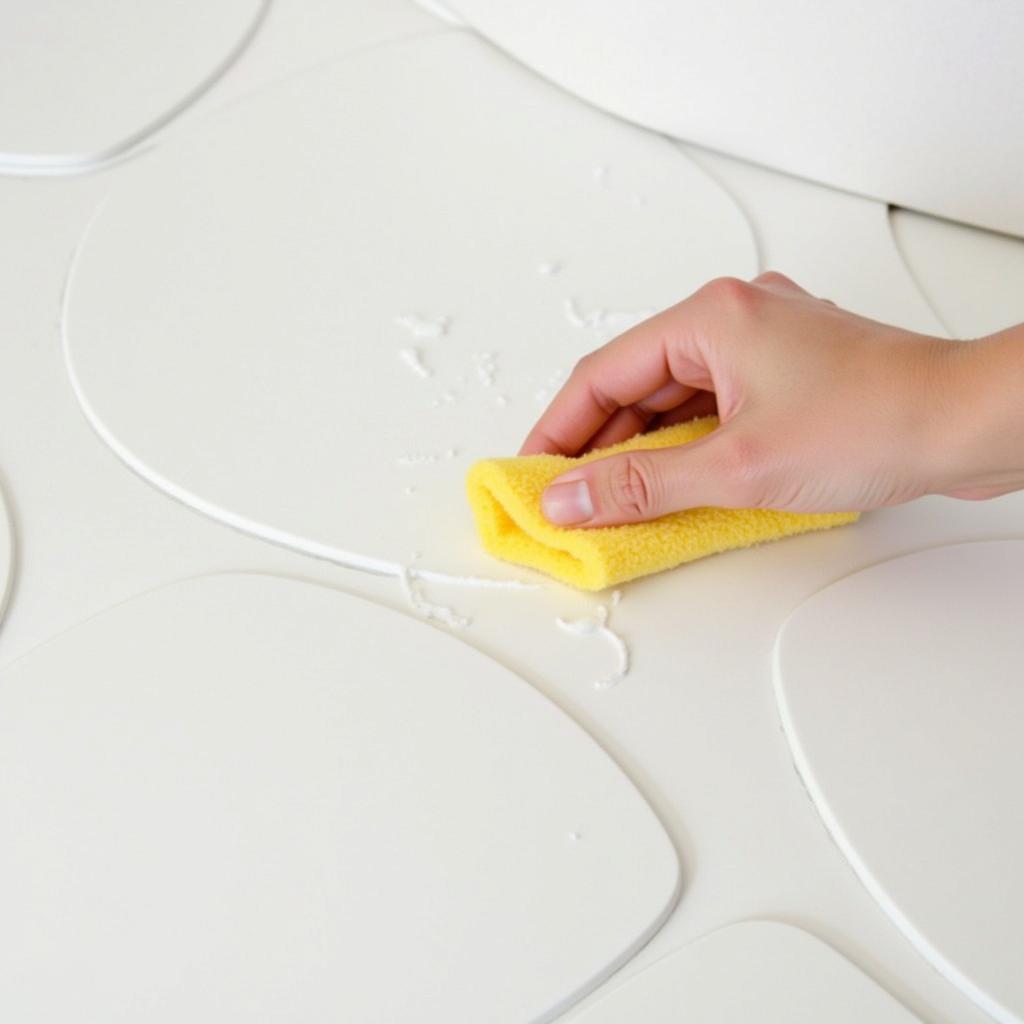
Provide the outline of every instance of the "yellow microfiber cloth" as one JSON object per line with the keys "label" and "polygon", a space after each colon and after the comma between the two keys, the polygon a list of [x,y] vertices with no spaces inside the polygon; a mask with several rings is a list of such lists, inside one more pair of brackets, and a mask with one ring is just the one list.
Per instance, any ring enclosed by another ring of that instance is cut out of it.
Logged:
{"label": "yellow microfiber cloth", "polygon": [[717,427],[717,417],[707,417],[639,435],[623,443],[576,458],[554,455],[536,455],[481,460],[471,467],[467,480],[468,495],[482,542],[489,553],[501,559],[540,570],[577,588],[596,591],[715,553],[814,530],[825,529],[855,521],[858,513],[804,514],[761,509],[744,510],[700,508],[681,511],[644,523],[586,529],[558,527],[548,522],[541,510],[541,494],[556,477],[578,465],[619,452],[681,445],[698,439]]}

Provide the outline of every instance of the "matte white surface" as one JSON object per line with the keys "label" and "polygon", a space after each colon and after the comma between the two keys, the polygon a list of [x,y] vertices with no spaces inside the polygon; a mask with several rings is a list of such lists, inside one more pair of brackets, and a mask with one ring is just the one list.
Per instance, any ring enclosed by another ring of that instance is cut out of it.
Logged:
{"label": "matte white surface", "polygon": [[[254,39],[231,69],[196,104],[195,113],[202,113],[251,93],[256,89],[330,60],[342,58],[357,51],[420,35],[451,30],[451,25],[426,11],[413,0],[272,0],[266,17]],[[176,127],[188,131],[191,117],[177,123]]]}
{"label": "matte white surface", "polygon": [[1024,771],[1024,689],[1021,685],[1024,645],[1021,615],[1024,598],[1024,540],[939,547],[887,562],[840,580],[799,607],[780,632],[775,653],[775,685],[783,722],[799,770],[829,830],[873,896],[931,963],[1000,1022],[1023,1020],[1024,902],[1024,820],[1020,789]]}
{"label": "matte white surface", "polygon": [[[474,620],[459,636],[525,677],[596,737],[651,801],[683,856],[686,896],[658,935],[608,983],[617,983],[667,953],[733,920],[759,915],[780,916],[811,928],[930,1022],[981,1024],[990,1020],[926,963],[870,898],[830,840],[794,772],[790,752],[780,731],[770,678],[770,648],[787,610],[826,583],[872,562],[925,545],[1019,531],[1023,495],[980,504],[933,499],[868,515],[855,527],[723,556],[626,587],[614,620],[634,652],[632,671],[619,687],[599,694],[589,684],[612,664],[607,646],[567,636],[555,626],[555,617],[576,618],[593,613],[593,599],[556,587],[510,593],[429,585],[427,593]],[[180,577],[230,568],[300,575],[408,609],[395,580],[350,571],[244,535],[171,500],[125,468],[88,426],[69,388],[61,360],[58,309],[62,284],[79,224],[121,168],[103,175],[63,180],[0,180],[0,207],[7,230],[0,238],[0,271],[20,283],[0,309],[0,331],[10,342],[0,347],[0,466],[18,508],[19,582],[0,636],[0,660],[6,663],[40,641],[125,598]]]}
{"label": "matte white surface", "polygon": [[917,1019],[841,955],[800,929],[769,921],[746,921],[727,927],[670,954],[571,1019],[580,1024],[623,1024],[634,1021],[646,1024],[751,1024],[823,1024],[913,1024]]}
{"label": "matte white surface", "polygon": [[681,143],[681,148],[730,192],[747,215],[759,245],[760,267],[785,273],[807,290],[862,315],[923,333],[944,334],[944,329],[906,267],[891,234],[888,207],[882,203],[816,184]]}
{"label": "matte white surface", "polygon": [[[76,241],[93,207],[125,167],[72,178],[0,179],[0,280],[17,282],[0,305],[0,468],[12,508],[17,510],[17,582],[0,635],[0,662],[7,662],[55,634],[124,599],[180,577],[233,569],[251,569],[294,574],[315,570],[319,579],[351,586],[352,575],[242,534],[174,502],[126,469],[88,426],[69,387],[61,350],[59,325],[61,292]],[[387,591],[400,601],[396,583],[387,580]]]}
{"label": "matte white surface", "polygon": [[[429,584],[427,594],[474,620],[459,636],[503,662],[562,707],[607,749],[654,806],[684,860],[685,898],[655,938],[608,983],[608,987],[727,922],[754,916],[780,917],[812,929],[931,1024],[985,1024],[991,1020],[929,966],[871,899],[830,839],[797,777],[778,721],[770,675],[771,645],[788,610],[832,580],[871,563],[927,545],[1019,533],[1024,517],[1024,495],[982,503],[930,499],[868,515],[855,527],[722,556],[627,586],[614,620],[634,652],[631,673],[616,689],[598,693],[589,684],[612,665],[607,647],[562,634],[554,620],[593,614],[593,600],[557,587],[509,593]],[[0,660],[4,663],[57,632],[131,595],[183,576],[230,568],[302,575],[408,609],[396,583],[311,559],[228,528],[170,499],[128,470],[89,428],[68,385],[60,350],[59,299],[72,247],[92,205],[127,167],[75,179],[0,180],[0,273],[18,283],[0,307],[0,466],[18,513],[18,583],[0,634]],[[511,411],[517,442],[535,411],[529,402]],[[266,37],[264,31],[221,86],[242,74]],[[194,121],[189,116],[175,123],[184,133]]]}
{"label": "matte white surface", "polygon": [[0,172],[21,173],[80,169],[126,151],[184,109],[231,65],[256,31],[270,0],[178,0],[174,4],[120,0],[34,0],[28,3],[6,0],[2,6],[3,31],[0,35]]}
{"label": "matte white surface", "polygon": [[[511,575],[480,553],[462,488],[466,467],[477,456],[515,452],[528,425],[576,359],[629,323],[619,315],[607,330],[573,325],[564,304],[628,314],[665,307],[717,274],[755,272],[753,244],[744,218],[726,194],[669,143],[590,109],[546,85],[471,36],[448,32],[380,49],[284,83],[204,123],[125,171],[86,237],[69,285],[65,330],[71,381],[94,428],[133,469],[178,498],[223,521],[312,554],[391,571],[420,552],[426,570]],[[451,318],[445,333],[423,338],[397,321],[407,315]],[[432,375],[425,379],[403,362],[402,351],[413,346]],[[479,360],[494,353],[490,387]],[[538,272],[550,260],[558,272]]]}
{"label": "matte white surface", "polygon": [[1024,8],[1014,0],[992,0],[981,7],[973,0],[876,0],[808,6],[804,0],[734,0],[696,5],[650,0],[640,4],[606,0],[451,0],[450,6],[482,34],[552,80],[602,108],[662,132],[820,182],[898,204],[1008,232],[1024,234],[1020,182],[1024,172],[1024,79],[1019,72],[1020,42],[1024,35]]}
{"label": "matte white surface", "polygon": [[9,1019],[149,1021],[285,1019],[546,1021],[593,986],[651,936],[676,901],[679,873],[675,851],[653,813],[619,769],[575,724],[508,671],[460,642],[378,606],[311,585],[267,576],[229,575],[186,581],[127,602],[50,642],[0,675],[0,821],[2,1005]]}
{"label": "matte white surface", "polygon": [[14,542],[11,524],[2,491],[0,491],[0,620],[5,612],[12,584],[14,560]]}
{"label": "matte white surface", "polygon": [[891,217],[893,235],[910,271],[951,333],[960,338],[972,338],[989,334],[1024,321],[1024,240],[945,221],[904,210],[893,210]]}

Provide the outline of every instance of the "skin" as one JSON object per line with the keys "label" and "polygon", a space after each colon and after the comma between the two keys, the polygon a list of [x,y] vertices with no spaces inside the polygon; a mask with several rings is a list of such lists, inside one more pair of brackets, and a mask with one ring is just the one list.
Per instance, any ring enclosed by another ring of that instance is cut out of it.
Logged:
{"label": "skin", "polygon": [[583,358],[528,436],[520,454],[554,453],[572,456],[623,441],[637,433],[716,411],[720,428],[692,444],[656,451],[640,451],[599,459],[564,474],[550,485],[543,497],[544,515],[557,525],[591,527],[639,522],[691,507],[769,508],[805,512],[865,510],[904,502],[929,493],[981,500],[1024,488],[1024,325],[969,343],[916,334],[854,315],[810,294],[781,274],[770,272],[749,281],[720,278]]}

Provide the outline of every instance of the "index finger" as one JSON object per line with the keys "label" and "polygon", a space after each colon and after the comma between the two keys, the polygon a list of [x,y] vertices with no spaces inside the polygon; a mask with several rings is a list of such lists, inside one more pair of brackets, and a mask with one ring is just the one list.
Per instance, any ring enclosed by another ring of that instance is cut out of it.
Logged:
{"label": "index finger", "polygon": [[643,404],[647,400],[659,399],[646,412],[661,412],[674,407],[698,391],[696,382],[680,381],[673,373],[669,348],[679,329],[678,306],[662,312],[632,328],[583,358],[530,432],[520,451],[523,455],[544,453],[576,455],[620,409]]}

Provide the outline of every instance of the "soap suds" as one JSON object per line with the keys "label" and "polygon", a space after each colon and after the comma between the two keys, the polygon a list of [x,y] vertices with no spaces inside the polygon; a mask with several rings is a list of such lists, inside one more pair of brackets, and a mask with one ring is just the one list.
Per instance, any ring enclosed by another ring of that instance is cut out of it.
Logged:
{"label": "soap suds", "polygon": [[545,403],[550,400],[553,396],[562,386],[568,378],[568,372],[563,369],[557,369],[547,379],[542,386],[534,395],[535,399],[538,403]]}
{"label": "soap suds", "polygon": [[549,260],[540,262],[536,267],[537,273],[543,276],[553,276],[557,274],[561,271],[562,267],[561,263]]}
{"label": "soap suds", "polygon": [[399,349],[399,356],[403,363],[416,374],[422,378],[427,379],[432,376],[432,371],[423,363],[421,351],[417,348],[413,347]]}
{"label": "soap suds", "polygon": [[446,390],[437,398],[431,402],[431,406],[435,408],[445,405],[454,403],[457,400],[458,396],[456,392],[450,390]]}
{"label": "soap suds", "polygon": [[486,577],[468,576],[454,576],[450,574],[428,570],[417,570],[414,575],[418,579],[443,585],[482,589],[498,589],[524,591],[543,589],[547,584],[513,579],[498,579]]}
{"label": "soap suds", "polygon": [[495,382],[496,368],[495,357],[493,353],[489,352],[479,352],[473,354],[473,361],[475,365],[478,378],[482,386],[488,388],[493,387]]}
{"label": "soap suds", "polygon": [[406,566],[399,566],[399,580],[404,594],[411,607],[426,619],[439,622],[451,628],[464,628],[470,625],[472,620],[456,613],[451,607],[434,603],[428,600],[423,594],[418,582],[418,575]]}
{"label": "soap suds", "polygon": [[[73,395],[86,421],[115,456],[139,477],[182,504],[213,520],[291,551],[377,576],[399,578],[403,567],[391,560],[337,547],[332,544],[311,540],[308,536],[257,523],[223,506],[199,497],[167,477],[156,472],[121,441],[107,426],[85,394],[71,350],[67,327],[71,284],[78,267],[85,240],[105,206],[100,202],[87,222],[70,258],[60,299],[60,338],[61,354]],[[516,579],[458,576],[439,570],[417,570],[417,577],[433,584],[520,591],[541,589],[546,584]]]}
{"label": "soap suds", "polygon": [[[630,667],[630,652],[625,640],[609,626],[610,615],[609,606],[599,605],[594,616],[573,621],[557,618],[556,623],[563,631],[571,635],[581,637],[601,634],[612,645],[616,656],[616,670],[610,674],[594,681],[594,689],[603,690],[613,687],[628,674]],[[621,598],[621,592],[617,590],[612,594],[609,604],[611,608],[616,608]]]}
{"label": "soap suds", "polygon": [[576,843],[582,838],[580,833],[576,831],[570,831],[567,833],[567,837],[571,842]]}
{"label": "soap suds", "polygon": [[578,328],[625,330],[648,318],[654,314],[654,309],[642,309],[638,311],[610,311],[597,307],[587,312],[582,311],[574,298],[569,297],[563,301],[563,308],[566,318],[571,325]]}
{"label": "soap suds", "polygon": [[412,333],[415,338],[437,338],[446,334],[451,321],[450,317],[446,315],[431,317],[423,317],[412,313],[399,316],[395,318],[395,323]]}
{"label": "soap suds", "polygon": [[449,448],[440,456],[434,453],[424,452],[403,454],[397,457],[397,464],[404,467],[432,464],[437,463],[442,458],[449,460],[455,459],[459,453],[458,448]]}

